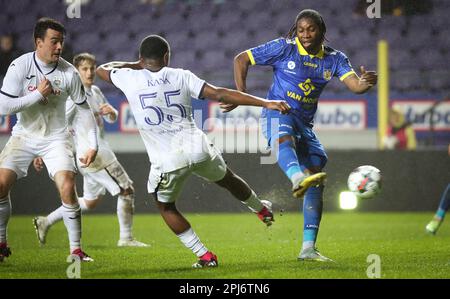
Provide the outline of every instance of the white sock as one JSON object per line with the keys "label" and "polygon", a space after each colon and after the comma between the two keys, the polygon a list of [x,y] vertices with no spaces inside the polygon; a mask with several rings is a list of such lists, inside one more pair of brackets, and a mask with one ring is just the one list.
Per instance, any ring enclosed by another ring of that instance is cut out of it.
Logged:
{"label": "white sock", "polygon": [[[62,206],[55,210],[47,216],[48,225],[51,226],[60,221],[63,219],[63,206]],[[82,198],[78,198],[78,202],[81,209],[81,211],[85,211],[88,210],[88,209],[83,198],[81,197]]]}
{"label": "white sock", "polygon": [[192,251],[198,257],[203,256],[206,252],[207,254],[208,250],[202,243],[196,234],[192,229],[193,228],[189,228],[189,229],[182,233],[177,235],[178,237],[184,245]]}
{"label": "white sock", "polygon": [[301,172],[298,172],[293,175],[292,174],[291,181],[293,185],[293,187],[296,187],[300,181],[301,182],[307,175],[305,173]]}
{"label": "white sock", "polygon": [[134,208],[134,194],[129,195],[119,195],[117,202],[117,213],[120,229],[120,240],[133,240],[132,233],[133,218]]}
{"label": "white sock", "polygon": [[248,206],[248,207],[251,211],[256,213],[262,210],[264,206],[263,205],[260,200],[257,196],[255,192],[252,189],[250,197],[245,201],[243,203]]}
{"label": "white sock", "polygon": [[310,248],[314,248],[315,244],[315,242],[313,241],[304,241],[302,244],[302,251],[303,251]]}
{"label": "white sock", "polygon": [[68,232],[69,241],[70,245],[70,250],[72,253],[74,249],[81,248],[81,211],[80,207],[78,203],[74,205],[68,205],[63,203],[62,208],[62,212],[64,223]]}
{"label": "white sock", "polygon": [[6,243],[7,241],[7,227],[11,213],[11,207],[10,196],[9,194],[4,198],[0,199],[0,243]]}
{"label": "white sock", "polygon": [[63,206],[61,206],[55,210],[48,215],[47,217],[48,225],[51,226],[56,223],[62,220],[63,218]]}

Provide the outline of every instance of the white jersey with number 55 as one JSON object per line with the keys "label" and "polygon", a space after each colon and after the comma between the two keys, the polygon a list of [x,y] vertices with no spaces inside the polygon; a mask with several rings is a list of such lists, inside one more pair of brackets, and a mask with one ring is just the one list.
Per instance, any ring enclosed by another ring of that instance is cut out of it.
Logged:
{"label": "white jersey with number 55", "polygon": [[125,68],[121,69],[113,69],[110,73],[110,78],[114,85],[123,91],[128,100],[139,130],[147,150],[152,167],[158,167],[163,172],[170,172],[205,160],[215,155],[216,151],[202,131],[196,127],[192,114],[192,107],[191,98],[200,98],[205,81],[200,79],[190,71],[186,70],[163,67],[159,72],[152,72],[146,69],[134,70]]}

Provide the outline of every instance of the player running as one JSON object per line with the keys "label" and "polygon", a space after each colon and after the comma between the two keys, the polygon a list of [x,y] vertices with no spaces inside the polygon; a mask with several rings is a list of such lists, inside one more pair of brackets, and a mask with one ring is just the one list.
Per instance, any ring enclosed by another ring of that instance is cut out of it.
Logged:
{"label": "player running", "polygon": [[97,137],[95,121],[88,104],[81,80],[75,67],[60,57],[63,49],[65,29],[61,23],[49,18],[42,18],[37,21],[34,30],[35,51],[23,55],[13,61],[9,67],[0,92],[0,114],[4,115],[17,114],[18,120],[12,131],[12,135],[0,155],[0,262],[11,254],[7,243],[6,232],[11,212],[10,191],[14,183],[19,179],[27,175],[28,167],[35,157],[40,156],[46,164],[50,178],[54,180],[62,201],[61,214],[68,233],[71,254],[78,256],[82,261],[93,261],[90,257],[81,250],[81,214],[75,187],[76,166],[75,166],[71,140],[67,133],[65,107],[68,96],[76,104],[87,133],[87,146],[81,154],[79,159],[83,167],[88,167],[95,159],[97,152]]}
{"label": "player running", "polygon": [[[117,246],[144,247],[149,246],[134,239],[132,233],[132,229],[135,197],[133,183],[110,147],[104,136],[104,120],[110,123],[117,121],[118,113],[109,103],[99,88],[94,85],[96,64],[95,56],[88,53],[82,53],[74,57],[73,63],[79,72],[86,92],[88,102],[95,116],[97,127],[99,148],[96,161],[88,167],[84,168],[78,163],[80,173],[83,175],[83,197],[77,198],[82,211],[91,210],[95,208],[105,193],[105,188],[113,196],[117,196],[117,213],[120,230],[120,236]],[[76,153],[83,153],[88,147],[88,132],[85,127],[82,118],[76,105],[69,100],[66,105],[66,113],[76,148]],[[47,233],[51,226],[62,219],[62,206],[45,217],[40,216],[33,219],[39,242],[45,245]],[[43,170],[43,159],[39,157],[34,160],[34,166],[37,171]]]}
{"label": "player running", "polygon": [[[376,84],[377,76],[375,72],[367,72],[361,66],[361,78],[356,74],[345,54],[323,44],[325,40],[326,26],[322,16],[316,11],[307,9],[300,12],[297,17],[286,38],[280,38],[266,43],[238,54],[234,61],[234,72],[236,85],[238,90],[245,92],[247,72],[250,65],[267,65],[273,68],[273,82],[266,98],[273,100],[286,100],[292,108],[290,114],[282,115],[276,111],[263,109],[261,117],[261,126],[269,145],[275,145],[279,148],[278,157],[278,164],[292,183],[293,196],[297,198],[304,198],[303,208],[304,220],[303,244],[298,260],[309,260],[326,261],[330,260],[319,253],[315,245],[322,213],[324,181],[326,177],[326,173],[322,171],[327,161],[327,156],[323,147],[312,130],[314,116],[317,109],[318,101],[320,95],[326,85],[333,77],[337,77],[354,93],[364,93]],[[220,104],[225,112],[233,110],[236,105]]]}
{"label": "player running", "polygon": [[272,224],[273,218],[269,202],[261,202],[253,190],[238,176],[227,167],[220,153],[211,143],[203,132],[197,128],[192,116],[191,98],[208,99],[232,104],[261,106],[270,109],[275,109],[285,113],[291,108],[283,101],[269,101],[233,90],[213,86],[200,79],[189,70],[169,68],[170,50],[168,42],[160,36],[152,35],[142,39],[139,51],[140,57],[139,61],[130,63],[124,62],[113,62],[102,65],[97,69],[97,75],[102,79],[113,84],[124,92],[129,102],[147,151],[151,165],[148,181],[148,192],[153,195],[163,219],[184,245],[191,250],[200,259],[192,266],[197,268],[218,266],[217,257],[203,245],[189,223],[177,209],[175,203],[188,177],[193,174],[227,189],[238,199],[248,206],[267,225]]}

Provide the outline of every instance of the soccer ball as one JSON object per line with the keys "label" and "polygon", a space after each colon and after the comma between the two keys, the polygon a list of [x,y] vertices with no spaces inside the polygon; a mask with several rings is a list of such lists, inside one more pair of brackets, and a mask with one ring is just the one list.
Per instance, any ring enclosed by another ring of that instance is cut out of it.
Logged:
{"label": "soccer ball", "polygon": [[358,198],[365,199],[369,199],[374,197],[380,192],[381,188],[381,174],[380,170],[373,166],[368,165],[364,165],[358,167],[351,172],[348,178],[347,182],[349,190],[353,192]]}

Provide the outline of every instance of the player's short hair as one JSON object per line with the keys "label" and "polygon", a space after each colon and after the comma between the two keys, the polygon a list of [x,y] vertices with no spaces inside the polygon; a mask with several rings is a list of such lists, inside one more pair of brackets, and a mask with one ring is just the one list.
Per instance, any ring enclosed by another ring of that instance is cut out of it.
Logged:
{"label": "player's short hair", "polygon": [[77,68],[80,66],[83,61],[87,61],[95,65],[96,63],[96,57],[92,54],[85,52],[83,53],[81,53],[74,56],[73,61],[73,65]]}
{"label": "player's short hair", "polygon": [[170,50],[169,43],[163,37],[156,35],[149,35],[142,40],[140,46],[139,53],[141,58],[148,59],[163,59],[165,54]]}
{"label": "player's short hair", "polygon": [[294,38],[296,34],[297,26],[298,21],[304,18],[307,18],[313,20],[313,21],[319,28],[321,35],[322,41],[326,39],[325,37],[326,29],[326,25],[323,19],[323,18],[318,11],[311,9],[305,9],[300,12],[297,16],[293,25],[287,35],[288,38]]}
{"label": "player's short hair", "polygon": [[59,22],[55,20],[50,18],[44,17],[45,18],[40,18],[35,25],[34,30],[34,40],[35,42],[37,38],[44,39],[47,31],[47,29],[52,29],[61,33],[65,36],[66,32],[65,27]]}

